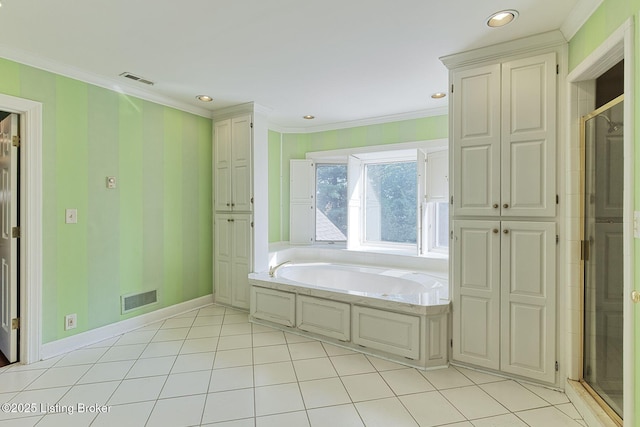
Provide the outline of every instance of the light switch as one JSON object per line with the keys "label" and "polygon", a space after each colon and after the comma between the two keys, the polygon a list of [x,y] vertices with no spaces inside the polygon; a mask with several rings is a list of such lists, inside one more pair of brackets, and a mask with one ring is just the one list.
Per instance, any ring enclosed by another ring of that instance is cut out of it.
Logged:
{"label": "light switch", "polygon": [[107,176],[106,179],[106,187],[109,189],[115,189],[117,184],[116,177],[112,176]]}
{"label": "light switch", "polygon": [[66,209],[65,212],[65,223],[70,224],[76,224],[77,222],[77,209]]}

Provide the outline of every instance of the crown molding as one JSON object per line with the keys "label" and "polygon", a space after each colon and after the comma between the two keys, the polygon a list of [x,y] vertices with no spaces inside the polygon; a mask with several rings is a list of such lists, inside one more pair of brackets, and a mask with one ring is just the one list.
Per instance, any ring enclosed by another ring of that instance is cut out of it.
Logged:
{"label": "crown molding", "polygon": [[507,56],[514,56],[520,54],[528,53],[535,50],[550,49],[554,49],[567,44],[567,42],[563,34],[558,30],[543,33],[471,50],[444,56],[439,58],[448,69],[453,69],[466,66],[475,65],[483,62],[492,61],[498,61],[503,59]]}
{"label": "crown molding", "polygon": [[343,129],[374,125],[430,117],[448,115],[448,106],[430,109],[426,109],[403,113],[348,121],[332,123],[322,125],[305,127],[291,127],[281,126],[275,123],[269,123],[269,129],[281,133],[300,133],[304,134]]}
{"label": "crown molding", "polygon": [[589,18],[600,6],[603,2],[603,0],[582,0],[576,4],[563,23],[560,29],[567,41],[570,40],[585,23]]}
{"label": "crown molding", "polygon": [[122,80],[114,78],[109,78],[92,73],[54,61],[34,55],[25,51],[17,49],[0,44],[0,57],[59,75],[67,77],[110,90],[122,94],[132,96],[148,101],[211,119],[212,115],[210,110],[191,105],[141,88],[132,87]]}

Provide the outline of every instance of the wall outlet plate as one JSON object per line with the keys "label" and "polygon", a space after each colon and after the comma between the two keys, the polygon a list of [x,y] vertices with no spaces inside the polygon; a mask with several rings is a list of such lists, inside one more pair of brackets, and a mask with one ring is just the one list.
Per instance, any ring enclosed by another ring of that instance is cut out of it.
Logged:
{"label": "wall outlet plate", "polygon": [[65,330],[75,329],[77,325],[77,314],[70,314],[65,316]]}
{"label": "wall outlet plate", "polygon": [[117,186],[117,181],[116,177],[112,176],[107,176],[106,179],[106,185],[107,189],[115,189]]}
{"label": "wall outlet plate", "polygon": [[68,224],[75,224],[78,222],[77,215],[77,209],[72,209],[70,208],[65,210],[65,223]]}

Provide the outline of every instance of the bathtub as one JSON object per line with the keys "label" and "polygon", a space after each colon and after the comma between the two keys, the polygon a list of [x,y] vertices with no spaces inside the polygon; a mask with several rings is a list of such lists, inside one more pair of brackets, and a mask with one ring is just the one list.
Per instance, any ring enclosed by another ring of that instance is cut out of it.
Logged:
{"label": "bathtub", "polygon": [[450,309],[448,279],[442,275],[399,269],[320,262],[289,262],[275,269],[273,276],[266,272],[249,274],[249,282],[251,287],[250,320],[254,323],[263,324],[297,334],[308,336],[330,343],[404,364],[424,369],[447,365],[448,319]]}

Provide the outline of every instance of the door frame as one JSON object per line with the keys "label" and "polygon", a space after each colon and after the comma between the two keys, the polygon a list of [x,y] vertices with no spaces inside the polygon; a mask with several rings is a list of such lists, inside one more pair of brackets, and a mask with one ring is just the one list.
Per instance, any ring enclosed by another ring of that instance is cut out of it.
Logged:
{"label": "door frame", "polygon": [[20,314],[20,328],[19,363],[30,364],[40,360],[42,340],[42,244],[43,240],[42,223],[42,103],[8,95],[0,94],[0,110],[19,114],[21,142],[19,161],[20,165],[20,186],[19,190],[21,207],[20,216],[21,231],[20,258],[19,310]]}
{"label": "door frame", "polygon": [[625,382],[623,403],[624,419],[633,420],[636,415],[634,411],[634,382],[635,378],[634,357],[634,308],[629,296],[633,288],[633,276],[634,244],[633,231],[634,191],[634,105],[635,101],[633,19],[629,18],[586,58],[574,68],[567,78],[569,89],[567,127],[567,148],[565,165],[567,180],[565,200],[569,201],[566,216],[567,238],[566,257],[568,265],[566,279],[568,284],[567,291],[568,309],[566,313],[569,327],[566,332],[568,346],[567,350],[568,378],[579,381],[582,367],[581,316],[582,293],[581,292],[583,275],[580,271],[580,255],[579,246],[582,217],[580,202],[580,177],[584,166],[580,164],[580,118],[595,109],[595,79],[624,58],[624,133],[623,142],[624,148],[623,245],[623,284],[624,288],[623,327],[624,344],[623,349],[623,365]]}

